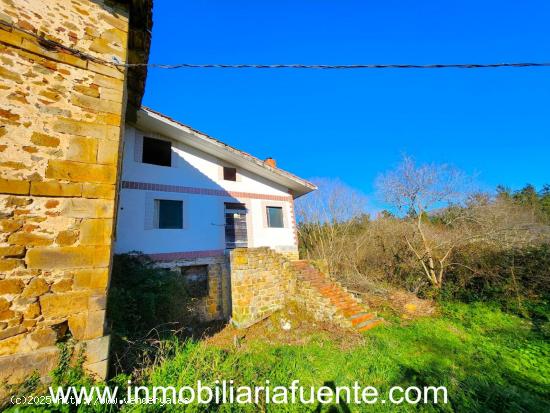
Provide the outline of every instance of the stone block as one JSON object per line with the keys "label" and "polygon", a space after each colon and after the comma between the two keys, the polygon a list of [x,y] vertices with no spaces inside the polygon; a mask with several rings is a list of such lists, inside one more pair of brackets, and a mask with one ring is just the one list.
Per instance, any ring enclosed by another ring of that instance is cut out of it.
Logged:
{"label": "stone block", "polygon": [[49,159],[45,177],[53,179],[59,179],[77,182],[110,183],[115,183],[117,174],[114,166],[107,165],[87,164],[79,162],[60,160]]}
{"label": "stone block", "polygon": [[0,321],[5,321],[17,318],[18,316],[16,312],[12,310],[5,310],[1,312],[0,313]]}
{"label": "stone block", "polygon": [[71,99],[71,103],[77,106],[87,109],[92,109],[95,111],[105,112],[115,114],[119,114],[122,109],[122,104],[118,102],[111,101],[100,98],[96,98],[85,95],[77,94],[72,94]]}
{"label": "stone block", "polygon": [[80,231],[80,243],[83,245],[110,245],[112,232],[113,220],[111,219],[85,219],[81,222]]}
{"label": "stone block", "polygon": [[122,49],[117,48],[113,47],[112,42],[105,39],[99,38],[95,38],[90,46],[90,50],[94,51],[98,53],[112,55],[119,57],[119,58],[125,55]]}
{"label": "stone block", "polygon": [[39,329],[34,331],[29,334],[29,343],[30,347],[34,350],[45,347],[52,346],[56,343],[57,339],[57,334],[53,329],[49,328]]}
{"label": "stone block", "polygon": [[118,79],[100,74],[95,74],[94,76],[93,83],[101,87],[117,90],[122,90],[123,88],[123,81],[120,79]]}
{"label": "stone block", "polygon": [[38,372],[40,376],[45,377],[54,369],[58,362],[59,354],[59,349],[56,347],[50,347],[37,350],[31,353],[12,355],[0,357],[0,381],[11,384],[20,383],[24,381],[30,373],[34,370]]}
{"label": "stone block", "polygon": [[44,182],[36,181],[31,182],[30,194],[40,196],[48,196],[71,197],[80,197],[82,194],[82,184],[78,183],[60,183],[56,181],[48,181]]}
{"label": "stone block", "polygon": [[73,282],[72,278],[64,278],[52,284],[51,289],[52,292],[63,292],[71,290],[73,283]]}
{"label": "stone block", "polygon": [[102,379],[106,377],[108,372],[108,359],[102,361],[85,365],[84,367],[90,375],[97,378]]}
{"label": "stone block", "polygon": [[[0,347],[0,356],[4,356],[13,354],[19,352],[24,349],[24,343],[26,336],[22,333],[26,333],[27,329],[21,326],[13,326],[15,327],[10,327],[0,332],[0,340],[2,340],[2,344]],[[29,347],[27,350],[31,350]],[[2,374],[0,371],[0,375]]]}
{"label": "stone block", "polygon": [[74,276],[73,289],[79,289],[105,290],[108,284],[109,276],[109,272],[108,268],[95,268],[93,269],[82,269],[74,271]]}
{"label": "stone block", "polygon": [[36,297],[44,294],[49,291],[49,285],[44,279],[40,278],[33,278],[25,288],[22,294],[22,297]]}
{"label": "stone block", "polygon": [[27,319],[33,319],[39,316],[41,312],[40,304],[38,302],[34,302],[34,303],[29,304],[27,308],[24,312],[24,318]]}
{"label": "stone block", "polygon": [[68,325],[72,336],[77,340],[81,340],[85,339],[88,313],[82,312],[84,313],[71,314],[68,318]]}
{"label": "stone block", "polygon": [[30,247],[35,246],[44,246],[51,245],[54,240],[44,235],[40,235],[32,233],[26,232],[16,232],[9,235],[8,242],[12,244]]}
{"label": "stone block", "polygon": [[23,282],[19,279],[13,279],[9,278],[11,279],[6,279],[0,280],[0,295],[9,294],[20,294],[23,290],[25,286]]}
{"label": "stone block", "polygon": [[83,121],[76,120],[68,118],[58,118],[52,127],[57,132],[86,137],[92,137],[101,139],[120,140],[120,128],[115,126]]}
{"label": "stone block", "polygon": [[50,269],[107,267],[110,260],[110,247],[76,246],[78,247],[67,247],[33,248],[28,251],[25,260],[28,268]]}
{"label": "stone block", "polygon": [[124,70],[98,63],[91,61],[89,61],[88,65],[88,69],[94,72],[117,79],[122,80],[124,79]]}
{"label": "stone block", "polygon": [[30,188],[30,182],[18,180],[0,179],[0,193],[15,194],[21,195],[25,195],[29,194]]}
{"label": "stone block", "polygon": [[97,162],[100,164],[105,164],[116,165],[118,160],[119,152],[119,142],[111,140],[101,140],[98,145],[97,154]]}
{"label": "stone block", "polygon": [[32,141],[35,145],[49,147],[55,147],[59,146],[60,141],[59,138],[37,132],[34,132],[31,137],[31,143]]}
{"label": "stone block", "polygon": [[111,200],[115,198],[115,185],[111,184],[102,184],[86,183],[82,183],[82,196],[88,198],[96,198],[107,199]]}
{"label": "stone block", "polygon": [[75,91],[83,94],[89,96],[97,98],[100,96],[99,89],[96,84],[95,87],[91,87],[82,85],[75,85],[73,88]]}
{"label": "stone block", "polygon": [[21,228],[23,224],[23,221],[16,219],[0,219],[0,229],[5,233],[11,233]]}
{"label": "stone block", "polygon": [[66,246],[73,245],[77,240],[79,236],[79,232],[74,230],[67,230],[59,232],[55,240],[58,245],[62,246]]}
{"label": "stone block", "polygon": [[89,295],[85,292],[68,292],[66,293],[52,293],[44,295],[40,297],[40,304],[43,316],[48,318],[65,317],[87,311]]}
{"label": "stone block", "polygon": [[85,339],[91,339],[101,337],[104,335],[105,326],[105,322],[106,310],[99,310],[95,311],[89,311],[88,316],[86,327],[86,332]]}
{"label": "stone block", "polygon": [[123,98],[123,90],[121,89],[101,88],[101,98],[104,99],[111,101],[118,102],[122,102]]}
{"label": "stone block", "polygon": [[19,257],[23,256],[25,251],[25,247],[21,245],[11,245],[4,247],[0,247],[0,256],[5,257]]}
{"label": "stone block", "polygon": [[98,142],[96,138],[90,138],[78,136],[70,139],[69,143],[69,147],[67,151],[66,160],[88,163],[95,163],[97,159],[98,149]]}
{"label": "stone block", "polygon": [[61,210],[63,216],[73,218],[113,218],[113,213],[114,204],[112,201],[100,199],[88,199],[84,198],[82,199],[77,198],[73,199],[68,199],[65,201]]}
{"label": "stone block", "polygon": [[107,305],[107,298],[106,294],[102,294],[100,295],[90,296],[88,306],[89,310],[92,311],[105,310]]}
{"label": "stone block", "polygon": [[95,339],[87,340],[83,343],[86,347],[86,359],[84,364],[88,365],[96,363],[107,360],[108,358],[110,343],[110,336],[105,336]]}

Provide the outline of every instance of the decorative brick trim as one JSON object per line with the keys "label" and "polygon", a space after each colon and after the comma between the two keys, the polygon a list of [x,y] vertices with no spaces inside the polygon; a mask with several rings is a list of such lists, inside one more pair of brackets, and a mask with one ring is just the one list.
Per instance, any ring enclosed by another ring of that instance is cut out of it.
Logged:
{"label": "decorative brick trim", "polygon": [[159,184],[130,181],[122,181],[122,188],[127,189],[148,190],[166,192],[173,192],[203,195],[226,197],[267,200],[278,201],[291,201],[294,199],[289,195],[273,195],[252,193],[244,192],[230,191],[215,189],[193,187],[189,187],[174,185]]}
{"label": "decorative brick trim", "polygon": [[182,259],[192,259],[212,257],[223,256],[224,254],[224,250],[205,250],[201,251],[193,251],[179,252],[161,253],[147,254],[149,258],[155,261],[172,261]]}
{"label": "decorative brick trim", "polygon": [[293,231],[294,239],[296,247],[298,247],[298,231],[297,224],[295,216],[294,204],[294,200],[293,199],[289,201],[290,211],[290,222],[293,228]]}

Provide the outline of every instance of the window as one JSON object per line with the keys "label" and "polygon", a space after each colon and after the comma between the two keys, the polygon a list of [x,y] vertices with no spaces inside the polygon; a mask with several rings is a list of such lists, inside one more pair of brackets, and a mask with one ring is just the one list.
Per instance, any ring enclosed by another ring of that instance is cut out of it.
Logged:
{"label": "window", "polygon": [[282,207],[272,207],[268,206],[267,209],[267,215],[268,227],[273,228],[282,228],[284,227],[283,222],[283,214]]}
{"label": "window", "polygon": [[175,200],[156,200],[156,210],[158,219],[157,224],[158,222],[157,228],[162,229],[183,229],[183,202]]}
{"label": "window", "polygon": [[143,137],[143,145],[142,162],[145,163],[163,166],[171,166],[171,155],[172,157],[171,142],[169,141],[161,140],[148,137]]}
{"label": "window", "polygon": [[236,168],[230,167],[223,167],[223,179],[229,181],[236,181],[237,173]]}
{"label": "window", "polygon": [[199,298],[208,296],[208,265],[196,265],[192,266],[181,267],[181,272],[184,278],[184,284],[188,293],[190,297],[195,298]]}

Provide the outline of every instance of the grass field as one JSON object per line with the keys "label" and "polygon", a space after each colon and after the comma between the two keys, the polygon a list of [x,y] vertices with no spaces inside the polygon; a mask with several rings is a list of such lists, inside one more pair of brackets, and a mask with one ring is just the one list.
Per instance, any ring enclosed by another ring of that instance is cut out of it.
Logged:
{"label": "grass field", "polygon": [[[200,380],[204,383],[212,383],[217,379],[232,379],[239,383],[263,385],[267,379],[274,385],[289,385],[293,379],[299,379],[301,384],[319,386],[332,382],[335,386],[350,385],[357,380],[360,384],[376,386],[382,392],[387,392],[392,385],[407,386],[443,385],[448,387],[449,401],[448,405],[393,406],[398,411],[450,411],[467,412],[480,411],[541,412],[550,410],[550,343],[527,322],[517,317],[483,305],[452,304],[442,307],[440,316],[425,318],[403,324],[396,319],[366,334],[364,342],[346,347],[322,333],[302,345],[267,344],[260,338],[252,340],[245,348],[229,350],[203,344],[189,343],[178,348],[173,358],[154,369],[148,377],[148,385],[185,385]],[[346,406],[342,404],[331,406],[252,406],[247,411],[389,411],[389,406],[379,404],[375,406]],[[210,406],[206,411],[243,411],[244,407]],[[189,410],[202,410],[196,407]]]}
{"label": "grass field", "polygon": [[[241,345],[218,345],[214,342],[173,342],[169,357],[146,373],[142,380],[145,386],[181,386],[193,384],[199,379],[204,384],[213,384],[215,380],[234,380],[236,384],[263,385],[269,379],[271,386],[288,385],[297,378],[301,385],[351,385],[356,381],[365,386],[370,385],[378,388],[383,397],[391,386],[446,386],[448,390],[449,404],[394,405],[378,404],[369,406],[340,403],[331,405],[254,405],[126,406],[123,411],[205,411],[238,412],[242,411],[335,412],[375,411],[534,412],[550,411],[550,344],[544,334],[528,321],[482,304],[447,304],[441,307],[439,315],[410,321],[390,319],[387,324],[366,333],[363,337],[343,336],[333,331],[308,334],[308,340],[286,343],[257,336],[245,339]],[[81,409],[88,411],[109,411],[106,407],[95,406]],[[126,380],[120,376],[114,380],[120,383]],[[275,331],[274,336],[283,334]]]}

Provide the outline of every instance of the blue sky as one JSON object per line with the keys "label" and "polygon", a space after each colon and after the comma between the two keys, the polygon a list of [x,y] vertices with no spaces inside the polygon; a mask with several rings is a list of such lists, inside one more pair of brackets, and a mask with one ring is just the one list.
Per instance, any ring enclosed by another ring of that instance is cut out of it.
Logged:
{"label": "blue sky", "polygon": [[[144,100],[145,104],[258,157],[275,157],[281,167],[304,177],[336,177],[369,195],[378,174],[394,166],[405,152],[421,162],[450,163],[476,176],[488,188],[502,183],[516,189],[529,182],[539,187],[550,182],[550,68],[529,69],[336,71],[182,69],[178,70],[150,69]],[[550,61],[550,2],[543,0],[523,1],[436,1],[344,1],[303,0],[283,1],[180,1],[155,0],[151,63],[298,63],[347,64],[370,63],[478,63],[524,61]]]}

